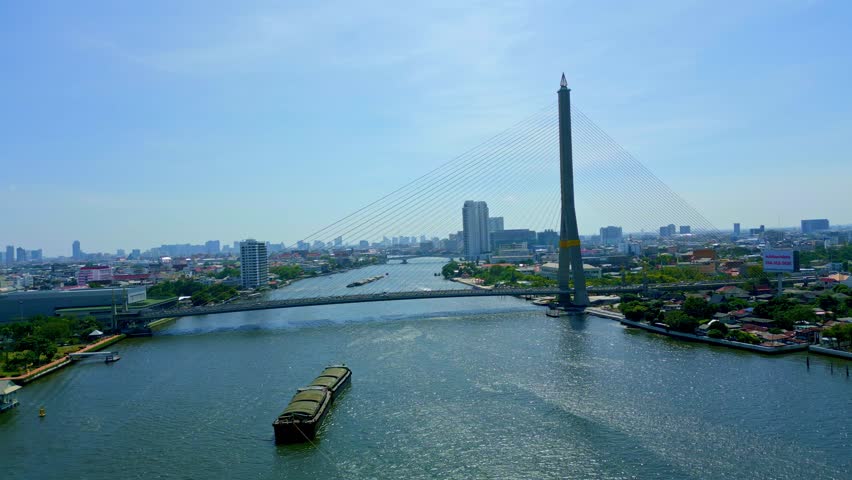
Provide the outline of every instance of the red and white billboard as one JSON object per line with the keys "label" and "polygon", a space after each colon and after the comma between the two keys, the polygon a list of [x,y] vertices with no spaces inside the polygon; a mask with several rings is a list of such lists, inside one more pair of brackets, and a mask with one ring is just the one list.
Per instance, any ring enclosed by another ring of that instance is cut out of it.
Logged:
{"label": "red and white billboard", "polygon": [[799,252],[794,250],[763,250],[763,268],[764,272],[794,272],[799,271]]}

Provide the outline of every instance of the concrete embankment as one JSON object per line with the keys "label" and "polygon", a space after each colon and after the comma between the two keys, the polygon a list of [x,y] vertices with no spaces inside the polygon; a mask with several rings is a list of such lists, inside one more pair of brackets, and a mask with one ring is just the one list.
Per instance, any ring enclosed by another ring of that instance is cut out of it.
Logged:
{"label": "concrete embankment", "polygon": [[608,310],[593,307],[589,307],[584,311],[588,314],[597,316],[613,320],[620,321],[625,319],[624,315],[620,313]]}
{"label": "concrete embankment", "polygon": [[468,278],[469,279],[461,278],[452,278],[451,280],[455,282],[460,283],[478,289],[485,290],[489,290],[493,289],[493,286],[489,286],[481,285],[476,283],[476,279]]}
{"label": "concrete embankment", "polygon": [[852,360],[852,352],[843,351],[820,346],[816,345],[810,345],[808,349],[809,352],[841,358]]}
{"label": "concrete embankment", "polygon": [[169,317],[160,319],[151,322],[146,325],[147,327],[152,329],[164,326],[167,324],[177,320],[177,317]]}
{"label": "concrete embankment", "polygon": [[699,336],[691,334],[669,330],[665,328],[629,320],[625,318],[621,320],[622,324],[652,332],[688,341],[699,342],[723,346],[767,354],[777,354],[804,351],[808,350],[808,344],[803,344],[787,345],[776,347],[771,347],[735,342],[728,340]]}
{"label": "concrete embankment", "polygon": [[[0,380],[11,380],[20,384],[25,384],[58,370],[66,366],[71,363],[70,357],[66,355],[61,358],[39,367],[25,374],[13,377],[0,378]],[[105,338],[87,346],[74,353],[80,353],[96,351],[100,350],[118,342],[126,337],[123,333]]]}

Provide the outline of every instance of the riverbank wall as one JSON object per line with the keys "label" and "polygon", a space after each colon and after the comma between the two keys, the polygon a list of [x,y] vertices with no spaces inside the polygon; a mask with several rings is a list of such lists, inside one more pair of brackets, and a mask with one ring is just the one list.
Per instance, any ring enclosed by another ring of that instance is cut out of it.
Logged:
{"label": "riverbank wall", "polygon": [[755,352],[770,355],[803,351],[808,351],[808,344],[785,345],[778,347],[771,347],[735,342],[728,340],[699,336],[691,334],[669,330],[662,327],[658,327],[639,322],[633,321],[625,318],[619,321],[625,325],[683,340],[694,342],[698,342],[711,344]]}
{"label": "riverbank wall", "polygon": [[810,352],[830,356],[852,360],[852,352],[849,352],[823,347],[816,345],[810,345],[808,349]]}
{"label": "riverbank wall", "polygon": [[490,290],[494,288],[492,286],[488,286],[482,285],[475,283],[477,279],[467,278],[469,279],[461,278],[453,278],[450,280],[459,283],[472,287],[476,289],[485,290]]}

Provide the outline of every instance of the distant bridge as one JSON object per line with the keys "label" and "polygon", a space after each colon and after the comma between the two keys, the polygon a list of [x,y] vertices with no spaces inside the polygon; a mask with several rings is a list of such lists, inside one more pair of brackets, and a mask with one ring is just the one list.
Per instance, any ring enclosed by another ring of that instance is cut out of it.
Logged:
{"label": "distant bridge", "polygon": [[385,258],[389,262],[393,260],[399,260],[405,263],[409,260],[419,258],[436,258],[453,259],[458,258],[458,254],[442,253],[430,253],[428,254],[397,255],[389,255]]}
{"label": "distant bridge", "polygon": [[[554,287],[542,288],[497,288],[490,289],[459,289],[373,293],[351,295],[297,298],[277,300],[241,301],[226,304],[144,311],[138,314],[122,315],[122,322],[147,323],[161,318],[195,316],[248,311],[314,306],[418,299],[443,298],[510,296],[522,297],[529,296],[549,296],[564,293],[573,293],[573,289],[566,292]],[[648,290],[673,291],[694,290],[712,290],[725,286],[741,284],[745,281],[726,281],[724,282],[707,282],[643,285],[610,286],[606,287],[589,287],[589,293],[601,295],[611,294],[636,293]],[[789,279],[784,282],[790,284],[801,279]]]}

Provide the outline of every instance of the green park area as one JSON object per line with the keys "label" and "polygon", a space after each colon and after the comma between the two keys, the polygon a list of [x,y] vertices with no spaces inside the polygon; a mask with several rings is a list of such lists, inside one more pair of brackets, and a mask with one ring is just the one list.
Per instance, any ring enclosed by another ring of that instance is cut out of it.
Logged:
{"label": "green park area", "polygon": [[189,279],[179,279],[174,281],[162,282],[148,288],[147,293],[148,298],[157,301],[161,301],[184,296],[190,297],[193,305],[206,305],[210,303],[217,303],[225,301],[238,295],[238,291],[235,287],[222,284],[205,285],[199,282]]}
{"label": "green park area", "polygon": [[77,351],[90,342],[89,334],[101,327],[94,317],[51,317],[40,315],[24,321],[0,325],[0,344],[2,351],[0,358],[0,376],[17,376],[69,353]]}

